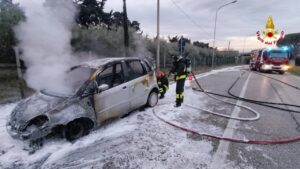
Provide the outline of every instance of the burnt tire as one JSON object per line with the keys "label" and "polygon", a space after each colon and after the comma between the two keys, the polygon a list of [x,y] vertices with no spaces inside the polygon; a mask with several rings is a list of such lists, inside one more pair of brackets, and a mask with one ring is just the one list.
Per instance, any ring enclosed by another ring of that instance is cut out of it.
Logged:
{"label": "burnt tire", "polygon": [[158,93],[156,91],[152,91],[149,95],[147,101],[147,107],[153,107],[157,105],[158,101]]}
{"label": "burnt tire", "polygon": [[71,122],[66,126],[64,130],[64,134],[63,134],[65,138],[69,141],[73,141],[87,134],[87,132],[88,132],[86,127],[85,126],[84,122],[79,120],[78,120]]}
{"label": "burnt tire", "polygon": [[286,72],[283,71],[279,71],[278,73],[282,75]]}

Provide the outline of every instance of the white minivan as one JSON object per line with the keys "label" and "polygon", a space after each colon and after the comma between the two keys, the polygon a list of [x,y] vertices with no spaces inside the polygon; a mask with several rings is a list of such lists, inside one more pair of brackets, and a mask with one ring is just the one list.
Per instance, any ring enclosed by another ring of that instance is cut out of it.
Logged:
{"label": "white minivan", "polygon": [[69,69],[68,74],[68,81],[73,89],[70,94],[59,94],[54,91],[41,91],[26,99],[20,102],[13,111],[7,124],[7,129],[11,136],[26,140],[36,140],[46,136],[54,132],[59,132],[68,140],[74,140],[86,134],[91,130],[99,126],[105,121],[112,118],[121,117],[132,111],[144,106],[154,107],[158,101],[158,88],[154,70],[152,65],[146,60],[138,58],[103,58],[78,65]]}

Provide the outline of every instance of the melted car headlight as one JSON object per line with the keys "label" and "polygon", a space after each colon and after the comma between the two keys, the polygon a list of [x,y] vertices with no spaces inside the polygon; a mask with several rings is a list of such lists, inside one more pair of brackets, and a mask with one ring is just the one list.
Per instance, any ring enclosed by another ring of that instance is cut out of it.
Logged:
{"label": "melted car headlight", "polygon": [[29,122],[27,126],[30,126],[35,125],[36,127],[40,127],[44,125],[47,121],[49,121],[48,117],[44,115],[40,115],[42,116],[38,116],[34,118]]}

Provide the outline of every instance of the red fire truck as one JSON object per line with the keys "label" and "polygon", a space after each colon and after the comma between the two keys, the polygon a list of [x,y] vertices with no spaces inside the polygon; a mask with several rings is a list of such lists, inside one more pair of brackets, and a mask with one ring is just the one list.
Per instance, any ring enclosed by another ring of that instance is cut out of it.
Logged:
{"label": "red fire truck", "polygon": [[256,70],[262,72],[271,72],[275,71],[279,73],[280,74],[284,74],[289,68],[289,63],[290,55],[289,48],[285,47],[281,47],[283,48],[268,48],[256,50],[251,51],[251,57],[250,64],[249,66],[251,70]]}

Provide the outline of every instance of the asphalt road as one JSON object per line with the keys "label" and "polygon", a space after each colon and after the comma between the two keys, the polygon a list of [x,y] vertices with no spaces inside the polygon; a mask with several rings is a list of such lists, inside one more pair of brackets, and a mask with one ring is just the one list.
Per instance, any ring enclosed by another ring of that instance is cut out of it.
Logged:
{"label": "asphalt road", "polygon": [[[300,156],[300,142],[281,145],[255,145],[232,143],[225,141],[220,141],[215,151],[214,151],[212,160],[208,168],[233,168],[282,169],[294,169],[299,168],[300,164],[299,158]],[[225,124],[224,132],[223,136],[237,138],[241,139],[245,138],[249,140],[276,140],[284,138],[294,137],[300,135],[300,114],[273,109],[250,103],[241,102],[242,105],[248,106],[258,111],[262,115],[259,120],[251,122],[241,122],[234,120],[226,120],[211,116],[211,118],[219,119],[215,123]],[[247,71],[232,91],[236,95],[247,98],[252,99],[271,102],[286,103],[300,105],[300,91],[284,85],[266,77]],[[206,90],[213,91],[219,93],[227,94],[227,89],[241,72],[224,72],[199,79]],[[300,86],[300,78],[290,74],[280,75],[276,74],[265,74],[265,75],[278,79],[295,86]],[[248,111],[237,109],[239,116],[246,116],[251,115]],[[222,104],[216,103],[216,107],[227,106]],[[229,108],[229,112],[234,112],[234,109]],[[212,99],[210,104],[215,104]]]}

